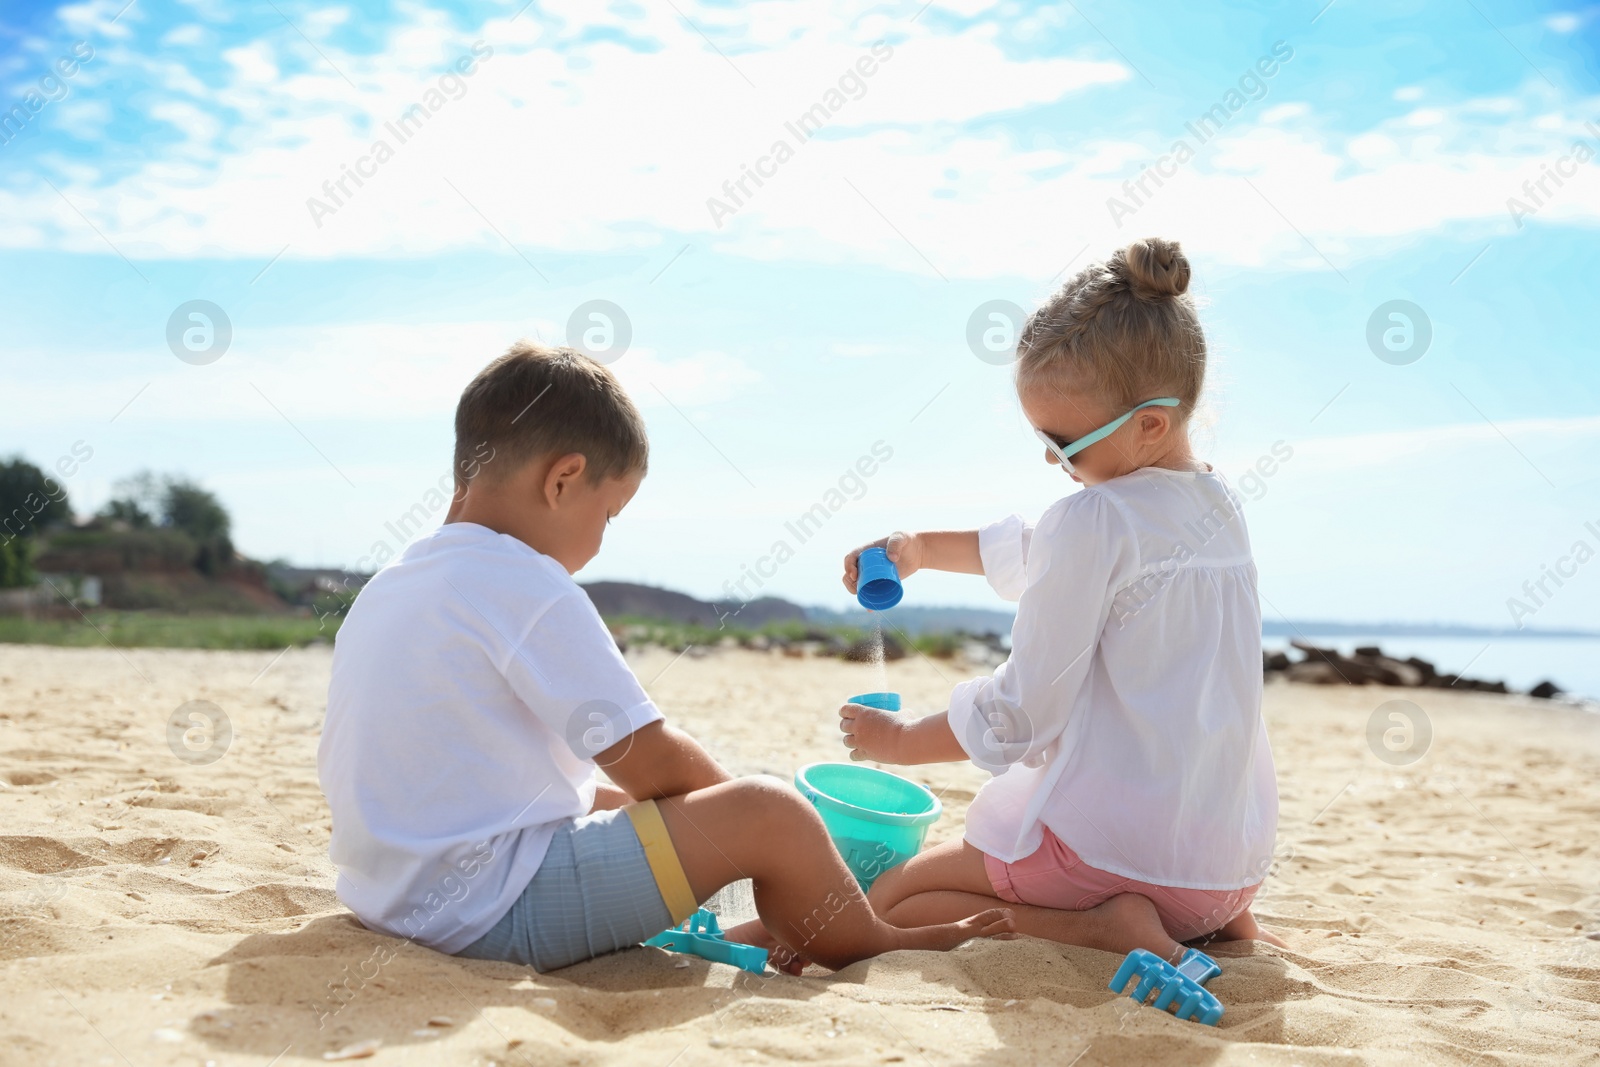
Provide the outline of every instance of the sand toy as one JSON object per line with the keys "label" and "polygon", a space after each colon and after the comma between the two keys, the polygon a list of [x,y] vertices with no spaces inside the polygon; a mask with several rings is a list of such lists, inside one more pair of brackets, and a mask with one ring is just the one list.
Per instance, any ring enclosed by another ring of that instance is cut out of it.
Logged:
{"label": "sand toy", "polygon": [[1109,984],[1111,990],[1120,994],[1136,976],[1140,981],[1129,996],[1142,1005],[1153,991],[1156,995],[1149,1005],[1159,1010],[1171,1011],[1180,1019],[1193,1019],[1207,1025],[1217,1025],[1225,1010],[1215,996],[1202,985],[1220,973],[1220,967],[1212,958],[1197,949],[1189,948],[1184,954],[1180,963],[1175,966],[1147,950],[1135,949],[1127,955]]}
{"label": "sand toy", "polygon": [[768,951],[757,947],[727,941],[720,927],[716,915],[707,909],[700,908],[681,925],[658,934],[645,941],[645,945],[693,955],[716,962],[728,964],[756,974],[764,974],[767,965]]}

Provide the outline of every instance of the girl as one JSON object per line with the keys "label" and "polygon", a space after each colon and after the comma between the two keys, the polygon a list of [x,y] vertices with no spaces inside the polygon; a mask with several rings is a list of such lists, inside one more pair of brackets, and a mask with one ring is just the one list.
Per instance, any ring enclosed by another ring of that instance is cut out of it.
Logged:
{"label": "girl", "polygon": [[[1147,238],[1078,273],[1027,322],[1019,341],[1015,383],[1022,410],[1045,446],[1045,457],[1085,488],[1052,505],[1034,525],[1015,515],[977,530],[894,534],[879,541],[904,577],[926,568],[984,575],[1001,596],[1018,602],[1011,657],[992,674],[956,686],[946,712],[915,720],[851,703],[840,709],[841,727],[853,759],[914,764],[970,759],[993,774],[969,807],[965,839],[934,847],[882,875],[869,896],[879,913],[896,925],[947,922],[1011,901],[1018,932],[1121,953],[1141,947],[1178,963],[1184,941],[1205,937],[1282,941],[1258,927],[1248,907],[1271,862],[1277,819],[1275,772],[1261,713],[1262,655],[1256,576],[1240,499],[1220,473],[1194,456],[1186,429],[1203,387],[1207,348],[1188,286],[1191,268],[1176,242]],[[845,557],[845,586],[855,592],[859,548]]]}

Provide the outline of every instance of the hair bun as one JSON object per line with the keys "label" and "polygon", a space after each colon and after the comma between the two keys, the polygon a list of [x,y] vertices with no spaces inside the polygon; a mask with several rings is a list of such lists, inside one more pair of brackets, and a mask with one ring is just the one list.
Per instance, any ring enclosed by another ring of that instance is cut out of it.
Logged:
{"label": "hair bun", "polygon": [[1191,268],[1177,241],[1152,237],[1135,241],[1115,255],[1109,266],[1124,277],[1135,296],[1150,300],[1180,296],[1186,292],[1191,276]]}

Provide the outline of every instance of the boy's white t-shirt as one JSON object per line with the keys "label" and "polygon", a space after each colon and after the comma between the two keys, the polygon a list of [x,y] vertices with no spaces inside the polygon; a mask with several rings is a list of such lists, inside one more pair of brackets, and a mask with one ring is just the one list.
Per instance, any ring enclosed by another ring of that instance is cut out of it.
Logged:
{"label": "boy's white t-shirt", "polygon": [[589,598],[559,563],[511,537],[472,523],[450,523],[412,545],[364,587],[337,635],[326,717],[318,754],[319,779],[332,811],[331,859],[338,868],[337,896],[368,927],[452,954],[478,940],[511,906],[539,868],[558,823],[588,813],[596,795],[594,755],[662,716],[626,664]]}
{"label": "boy's white t-shirt", "polygon": [[987,579],[1001,596],[1018,602],[1010,658],[991,675],[957,685],[949,705],[949,724],[973,761],[994,773],[968,808],[966,838],[975,848],[1009,863],[1035,852],[1046,826],[1091,866],[1154,885],[1223,891],[1254,885],[1266,877],[1274,847],[1278,807],[1274,765],[1261,712],[1263,673],[1257,579],[1240,499],[1220,474],[1145,468],[1065,497],[1032,525],[1015,515],[979,530],[980,551]]}

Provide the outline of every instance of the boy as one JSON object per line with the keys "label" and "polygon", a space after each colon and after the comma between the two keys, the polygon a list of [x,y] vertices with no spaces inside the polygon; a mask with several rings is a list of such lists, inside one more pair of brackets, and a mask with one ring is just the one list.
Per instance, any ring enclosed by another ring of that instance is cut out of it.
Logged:
{"label": "boy", "polygon": [[[461,956],[511,961],[546,971],[637,943],[682,921],[718,888],[751,877],[762,923],[743,926],[735,935],[775,948],[784,968],[796,973],[807,959],[835,969],[894,948],[950,948],[971,937],[1009,932],[1010,913],[999,908],[955,924],[897,930],[872,913],[809,803],[773,778],[734,779],[691,738],[668,725],[627,666],[584,591],[570,578],[598,553],[605,527],[630,501],[646,472],[648,445],[642,417],[608,369],[579,353],[522,342],[487,367],[465,388],[456,412],[456,463],[464,488],[439,531],[414,543],[365,586],[338,635],[318,766],[334,825],[330,848],[340,899],[370,928]],[[596,783],[595,768],[604,768],[616,786]]]}

